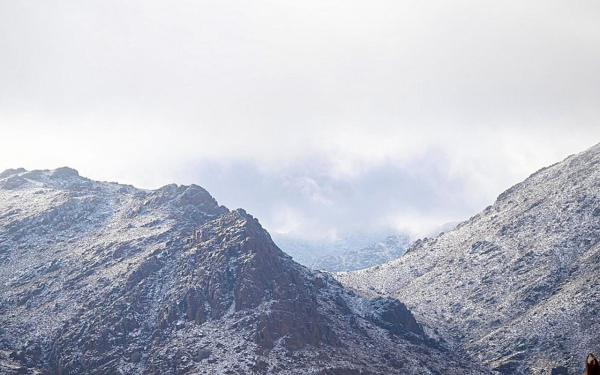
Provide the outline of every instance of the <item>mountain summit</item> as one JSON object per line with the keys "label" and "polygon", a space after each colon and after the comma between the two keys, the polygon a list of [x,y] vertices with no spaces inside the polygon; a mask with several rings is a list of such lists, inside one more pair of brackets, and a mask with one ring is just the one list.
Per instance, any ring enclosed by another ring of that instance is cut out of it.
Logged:
{"label": "mountain summit", "polygon": [[142,190],[114,183],[98,182],[83,178],[74,169],[62,168],[51,171],[8,170],[0,174],[0,374],[267,374],[484,374],[489,372],[466,355],[428,336],[405,305],[391,298],[363,298],[344,288],[330,275],[302,268],[278,248],[257,220],[242,210],[229,211],[199,186],[168,185],[156,190]]}
{"label": "mountain summit", "polygon": [[431,332],[463,348],[473,356],[477,356],[497,371],[504,374],[576,374],[583,373],[586,353],[600,351],[600,335],[597,328],[600,322],[600,277],[600,149],[599,145],[538,172],[501,194],[493,205],[451,231],[432,239],[419,241],[411,247],[403,257],[383,265],[356,272],[341,273],[335,276],[345,284],[372,296],[392,296],[404,302]]}

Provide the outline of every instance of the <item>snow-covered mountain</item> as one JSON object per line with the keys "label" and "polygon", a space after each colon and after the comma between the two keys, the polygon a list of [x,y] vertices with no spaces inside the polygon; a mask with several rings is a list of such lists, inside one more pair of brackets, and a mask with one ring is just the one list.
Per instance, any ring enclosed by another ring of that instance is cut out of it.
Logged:
{"label": "snow-covered mountain", "polygon": [[600,161],[600,144],[586,151],[540,171],[500,195],[494,204],[450,232],[442,234],[434,239],[418,241],[399,259],[365,270],[336,274],[339,280],[367,296],[394,296],[407,305],[419,320],[425,322],[428,331],[464,349],[503,374],[581,374],[588,353],[600,351]]}
{"label": "snow-covered mountain", "polygon": [[273,238],[277,245],[297,262],[311,269],[330,271],[345,271],[362,269],[387,262],[402,255],[410,245],[411,239],[408,234],[402,233],[387,236],[378,232],[370,233],[354,232],[332,239],[311,239],[299,238],[284,234],[275,234]]}
{"label": "snow-covered mountain", "polygon": [[231,211],[217,203],[202,187],[169,185],[152,192],[114,183],[96,182],[79,176],[76,170],[62,168],[51,171],[8,170],[0,174],[0,373],[7,374],[324,374],[485,374],[490,372],[462,352],[428,336],[405,305],[391,298],[363,298],[345,288],[328,274],[305,269],[276,247],[258,221],[242,210]]}
{"label": "snow-covered mountain", "polygon": [[309,266],[314,269],[330,271],[348,271],[362,269],[381,264],[397,258],[404,254],[404,253],[411,243],[409,235],[395,235],[388,237],[384,240],[358,250],[351,250],[345,251],[340,254],[327,255],[317,259]]}
{"label": "snow-covered mountain", "polygon": [[307,267],[311,268],[323,258],[330,256],[338,256],[345,253],[356,251],[369,246],[380,241],[385,235],[378,233],[374,233],[359,231],[354,231],[347,233],[341,233],[337,234],[331,238],[307,238],[285,233],[273,233],[272,237],[277,246],[293,258],[297,262]]}

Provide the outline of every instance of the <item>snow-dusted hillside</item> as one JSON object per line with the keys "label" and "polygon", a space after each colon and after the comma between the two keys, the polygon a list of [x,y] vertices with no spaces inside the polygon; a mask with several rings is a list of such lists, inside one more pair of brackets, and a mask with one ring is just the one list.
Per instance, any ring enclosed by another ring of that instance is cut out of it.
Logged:
{"label": "snow-dusted hillside", "polygon": [[341,282],[369,295],[391,295],[406,303],[418,319],[424,321],[432,332],[460,346],[503,374],[567,374],[581,374],[587,352],[600,352],[600,292],[600,145],[538,172],[501,194],[493,205],[450,232],[433,239],[416,242],[402,258],[369,269],[335,275]]}
{"label": "snow-dusted hillside", "polygon": [[404,305],[390,298],[365,298],[348,291],[329,275],[304,269],[276,247],[258,221],[242,210],[229,211],[198,186],[169,185],[152,192],[118,184],[90,181],[68,167],[50,171],[9,170],[0,174],[0,373],[7,374],[341,374],[484,374],[489,372],[462,353],[428,337]]}

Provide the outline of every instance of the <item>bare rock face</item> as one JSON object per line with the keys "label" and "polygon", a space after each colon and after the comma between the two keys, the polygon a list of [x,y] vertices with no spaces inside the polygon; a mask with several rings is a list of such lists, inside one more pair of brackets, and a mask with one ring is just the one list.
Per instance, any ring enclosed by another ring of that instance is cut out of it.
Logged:
{"label": "bare rock face", "polygon": [[[0,333],[0,374],[206,374],[225,373],[248,374],[399,374],[416,373],[445,374],[484,374],[489,372],[462,352],[451,351],[444,343],[428,337],[407,307],[395,299],[362,297],[340,285],[331,275],[305,269],[276,247],[257,220],[242,210],[231,211],[221,206],[201,187],[169,185],[151,192],[113,183],[100,183],[83,178],[74,170],[64,168],[53,171],[33,171],[15,170],[3,173],[0,179]],[[8,181],[17,178],[20,183],[5,188]]]}
{"label": "bare rock face", "polygon": [[600,144],[586,151],[540,171],[500,195],[494,204],[451,231],[435,238],[418,241],[400,258],[380,266],[361,271],[337,274],[337,278],[347,285],[370,295],[391,296],[403,301],[428,330],[478,356],[501,374],[579,374],[583,372],[586,354],[599,351],[600,337],[596,328],[600,322],[600,297],[597,291],[600,286],[600,196]]}
{"label": "bare rock face", "polygon": [[256,329],[255,344],[264,349],[273,348],[275,340],[282,339],[283,346],[292,350],[302,348],[308,345],[316,346],[322,343],[336,345],[337,341],[333,332],[327,325],[314,300],[312,287],[306,283],[300,269],[291,265],[290,259],[275,246],[256,220],[241,209],[221,216],[218,220],[212,221],[200,227],[196,233],[199,243],[183,253],[187,262],[178,263],[175,271],[180,277],[174,288],[174,298],[180,300],[174,309],[169,307],[161,311],[159,319],[164,327],[173,320],[186,319],[201,323],[208,319],[221,319],[231,311],[261,311],[244,321],[244,327]]}

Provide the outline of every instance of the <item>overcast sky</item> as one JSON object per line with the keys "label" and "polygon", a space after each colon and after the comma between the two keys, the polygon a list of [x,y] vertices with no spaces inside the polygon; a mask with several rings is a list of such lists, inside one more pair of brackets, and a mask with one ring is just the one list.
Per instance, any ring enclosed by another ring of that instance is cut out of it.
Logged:
{"label": "overcast sky", "polygon": [[50,169],[68,165],[87,177],[155,188],[170,183],[195,183],[208,189],[219,202],[231,208],[244,207],[272,231],[304,237],[334,237],[359,229],[423,233],[448,221],[466,219],[493,202],[499,193],[541,168],[600,142],[600,1],[540,1],[352,1],[158,1],[0,0],[0,168]]}

